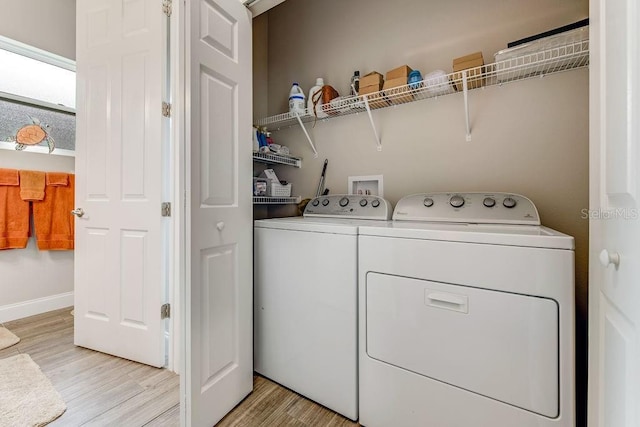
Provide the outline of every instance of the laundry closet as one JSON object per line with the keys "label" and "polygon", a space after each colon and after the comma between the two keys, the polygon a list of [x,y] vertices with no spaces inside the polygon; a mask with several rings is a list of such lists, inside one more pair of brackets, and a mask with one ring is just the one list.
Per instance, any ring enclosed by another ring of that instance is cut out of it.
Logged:
{"label": "laundry closet", "polygon": [[[373,110],[373,122],[380,140],[381,152],[366,111],[304,124],[318,154],[317,158],[303,130],[296,122],[267,126],[275,143],[287,146],[293,155],[302,157],[302,167],[273,166],[279,179],[292,183],[292,194],[307,198],[314,198],[325,159],[329,159],[324,186],[333,194],[348,193],[349,176],[384,176],[384,196],[394,204],[408,194],[441,191],[503,191],[524,194],[538,206],[543,224],[575,237],[576,287],[577,419],[580,426],[586,413],[586,360],[588,220],[582,214],[588,205],[589,95],[588,67],[550,75],[470,90],[468,97],[470,141],[466,139],[465,106],[462,92]],[[254,62],[254,123],[288,111],[287,98],[293,81],[308,91],[319,76],[342,95],[348,95],[350,78],[357,69],[361,76],[376,70],[381,74],[404,64],[425,74],[440,69],[452,73],[452,59],[481,50],[485,64],[494,62],[494,53],[507,48],[507,43],[588,18],[590,8],[586,0],[566,2],[437,1],[373,2],[332,0],[326,1],[286,1],[253,20]],[[296,215],[297,208],[291,205],[255,207],[255,217]]]}

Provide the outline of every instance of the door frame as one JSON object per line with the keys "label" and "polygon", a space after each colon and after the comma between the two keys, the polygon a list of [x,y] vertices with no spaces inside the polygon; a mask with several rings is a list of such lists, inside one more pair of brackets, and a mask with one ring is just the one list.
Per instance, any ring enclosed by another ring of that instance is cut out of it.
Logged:
{"label": "door frame", "polygon": [[186,253],[185,248],[187,225],[185,218],[186,190],[186,174],[188,170],[186,162],[185,139],[185,107],[187,100],[185,93],[185,25],[183,17],[185,6],[185,2],[172,2],[170,20],[169,48],[170,54],[169,71],[171,78],[168,96],[171,107],[170,141],[171,140],[169,173],[171,182],[172,224],[170,233],[172,241],[169,251],[169,271],[170,281],[168,298],[171,305],[171,313],[169,327],[168,363],[167,368],[180,375],[180,401],[181,425],[185,425],[184,398],[185,394],[183,374],[186,370],[185,358],[186,354],[186,322],[184,305],[186,298]]}

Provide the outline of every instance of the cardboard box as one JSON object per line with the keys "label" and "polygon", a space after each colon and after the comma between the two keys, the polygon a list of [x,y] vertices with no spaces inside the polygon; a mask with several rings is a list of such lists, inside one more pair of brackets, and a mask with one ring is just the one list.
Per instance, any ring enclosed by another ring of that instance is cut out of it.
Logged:
{"label": "cardboard box", "polygon": [[390,80],[405,77],[405,81],[409,75],[410,72],[413,71],[410,67],[406,65],[401,66],[391,70],[386,73],[386,80]]}
{"label": "cardboard box", "polygon": [[382,84],[374,84],[376,85],[360,86],[359,91],[359,95],[363,95],[373,93],[382,90]]}
{"label": "cardboard box", "polygon": [[375,94],[367,97],[369,104],[372,109],[384,107],[388,106],[388,103],[381,93],[376,93],[382,90],[382,84],[377,84],[358,88],[360,96],[364,95]]}
{"label": "cardboard box", "polygon": [[388,79],[384,82],[383,89],[385,96],[391,104],[400,104],[409,102],[413,101],[414,97],[411,89],[407,85],[407,77],[399,77],[401,78]]}
{"label": "cardboard box", "polygon": [[381,88],[383,83],[383,76],[379,73],[374,71],[366,75],[361,77],[359,82],[360,92],[365,87],[377,85]]}
{"label": "cardboard box", "polygon": [[482,58],[478,58],[480,59],[468,60],[470,61],[461,62],[453,66],[453,71],[459,71],[468,69],[473,68],[484,65],[484,62]]}
{"label": "cardboard box", "polygon": [[[484,62],[481,51],[452,60],[453,62],[453,71],[457,72],[452,75],[452,81],[454,82],[454,86],[457,91],[463,90],[462,73],[456,73],[459,71],[466,70],[471,70],[467,72],[467,88],[472,89],[478,88],[485,85],[485,80],[482,76],[484,69]],[[478,67],[482,68],[474,69]]]}
{"label": "cardboard box", "polygon": [[458,71],[456,70],[455,69],[457,64],[465,62],[479,59],[483,59],[482,54],[482,52],[477,52],[457,58],[453,59],[453,63],[454,71]]}

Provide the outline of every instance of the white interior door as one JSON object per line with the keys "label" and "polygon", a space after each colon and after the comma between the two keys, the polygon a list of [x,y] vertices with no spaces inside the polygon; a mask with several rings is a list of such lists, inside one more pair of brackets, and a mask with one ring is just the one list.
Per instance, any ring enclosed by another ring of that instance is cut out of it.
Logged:
{"label": "white interior door", "polygon": [[590,69],[591,151],[590,254],[589,379],[589,425],[595,427],[636,427],[640,425],[640,199],[639,149],[640,127],[640,55],[640,9],[636,0],[591,0],[590,5],[590,23],[591,65]]}
{"label": "white interior door", "polygon": [[162,267],[161,207],[162,173],[162,146],[166,136],[162,128],[162,101],[167,21],[158,0],[77,0],[77,85],[76,206],[85,212],[76,221],[75,283],[75,344],[158,367],[165,363],[163,333],[160,312],[164,291]]}
{"label": "white interior door", "polygon": [[186,404],[187,424],[193,426],[213,426],[252,390],[253,378],[252,354],[252,181],[251,138],[252,90],[251,65],[251,17],[249,11],[237,0],[192,0],[186,3],[186,129],[188,173],[187,195],[187,238],[186,319]]}

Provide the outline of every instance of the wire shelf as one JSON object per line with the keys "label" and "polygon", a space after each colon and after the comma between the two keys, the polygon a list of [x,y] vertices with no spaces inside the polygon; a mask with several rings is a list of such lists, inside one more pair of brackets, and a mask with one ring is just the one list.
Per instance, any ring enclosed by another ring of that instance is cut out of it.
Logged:
{"label": "wire shelf", "polygon": [[253,196],[253,204],[298,204],[301,200],[301,196],[281,197]]}
{"label": "wire shelf", "polygon": [[[589,66],[589,40],[583,40],[489,64],[465,70],[468,89],[475,89],[483,87],[503,84]],[[451,94],[463,92],[463,72],[459,71],[434,78],[365,95],[371,109],[383,108]],[[328,105],[322,105],[322,111],[318,117],[306,110],[304,115],[297,116],[291,113],[284,113],[257,120],[256,125],[272,131],[299,124],[299,120],[305,123],[359,113],[367,112],[364,96],[338,97]]]}
{"label": "wire shelf", "polygon": [[253,152],[253,160],[261,163],[270,164],[280,164],[292,166],[299,168],[301,167],[302,159],[297,157],[288,155],[273,153]]}

